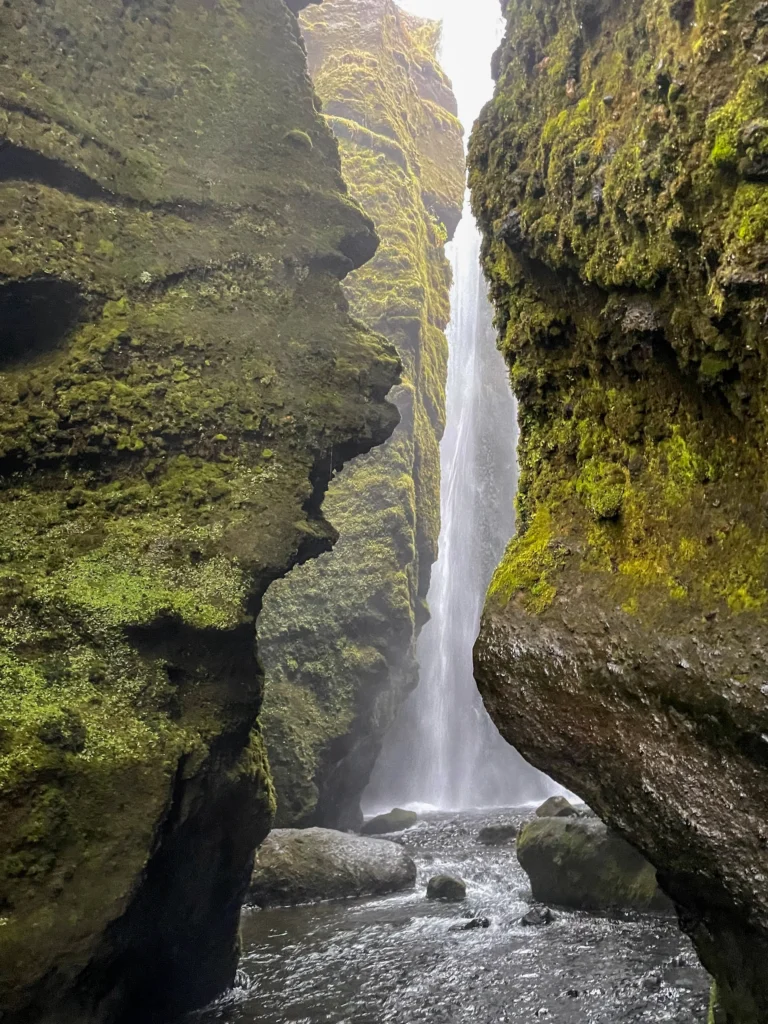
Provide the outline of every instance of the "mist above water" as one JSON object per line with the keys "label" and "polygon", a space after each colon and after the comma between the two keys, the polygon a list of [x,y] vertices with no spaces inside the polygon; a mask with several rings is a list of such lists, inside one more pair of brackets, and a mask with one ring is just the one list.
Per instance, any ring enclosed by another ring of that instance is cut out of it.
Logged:
{"label": "mist above water", "polygon": [[[447,390],[447,426],[441,446],[441,519],[440,549],[428,597],[432,618],[423,629],[418,645],[420,684],[404,705],[387,738],[363,803],[368,810],[397,804],[427,805],[447,809],[515,805],[542,797],[556,788],[502,739],[483,706],[473,676],[472,653],[489,579],[514,531],[513,501],[517,483],[516,452],[517,432],[516,409],[502,356],[497,352],[491,311],[479,262],[480,236],[466,201],[462,220],[449,250],[453,270],[452,317],[447,333],[450,353]],[[439,4],[431,0],[412,0],[401,5],[414,13],[443,19],[442,65],[452,80],[462,120],[468,129],[492,91],[489,60],[501,36],[498,0],[480,0],[470,6],[460,0]]]}

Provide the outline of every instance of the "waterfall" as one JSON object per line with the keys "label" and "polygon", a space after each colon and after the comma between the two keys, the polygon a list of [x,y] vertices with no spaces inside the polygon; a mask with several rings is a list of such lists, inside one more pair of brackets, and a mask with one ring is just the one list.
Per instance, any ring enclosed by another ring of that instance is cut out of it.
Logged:
{"label": "waterfall", "polygon": [[[452,317],[448,330],[449,358],[446,431],[441,444],[441,535],[428,598],[431,616],[418,641],[419,685],[403,706],[388,735],[363,802],[367,809],[403,804],[424,804],[447,809],[518,804],[544,796],[555,787],[502,739],[483,706],[473,678],[472,650],[490,577],[514,529],[513,501],[517,480],[516,455],[517,427],[515,402],[510,390],[506,367],[496,347],[492,316],[480,267],[480,236],[466,201],[463,217],[449,250],[453,270]],[[477,67],[488,63],[501,31],[497,0],[470,5],[460,2],[436,4],[435,0],[412,0],[402,5],[416,13],[443,19],[442,63],[452,80],[463,122],[469,126],[492,89],[491,79],[477,74]]]}

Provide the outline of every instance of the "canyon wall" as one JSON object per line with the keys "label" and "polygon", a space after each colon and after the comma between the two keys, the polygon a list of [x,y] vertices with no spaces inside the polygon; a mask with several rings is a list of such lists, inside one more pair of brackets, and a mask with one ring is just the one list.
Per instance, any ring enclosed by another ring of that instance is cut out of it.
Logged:
{"label": "canyon wall", "polygon": [[216,995],[235,976],[239,911],[256,845],[270,828],[275,799],[256,722],[263,690],[253,627],[266,587],[293,566],[328,549],[337,535],[319,511],[326,483],[344,461],[389,437],[399,414],[384,398],[400,373],[396,350],[350,315],[338,280],[373,256],[378,241],[372,223],[345,191],[335,139],[318,110],[295,17],[281,0],[21,0],[0,7],[0,870],[0,1004],[4,1023],[167,1019]]}
{"label": "canyon wall", "polygon": [[508,0],[506,38],[495,59],[496,93],[476,127],[470,154],[473,206],[484,233],[484,259],[504,351],[521,409],[519,529],[493,579],[475,655],[477,679],[487,706],[505,737],[538,766],[584,798],[652,861],[706,967],[716,977],[721,1010],[731,1024],[768,1021],[768,771],[768,473],[766,463],[766,324],[768,300],[768,7],[753,0],[525,0]]}
{"label": "canyon wall", "polygon": [[297,569],[270,589],[259,624],[260,648],[268,674],[262,721],[277,794],[277,823],[283,826],[317,824],[346,828],[361,824],[359,803],[385,734],[400,704],[416,683],[415,640],[428,615],[425,600],[438,545],[440,501],[439,442],[444,428],[447,343],[443,332],[449,317],[450,270],[442,248],[459,220],[464,190],[464,158],[461,133],[450,85],[435,60],[439,26],[404,14],[391,0],[331,0],[305,11],[301,20],[313,77],[331,128],[339,139],[343,173],[353,195],[373,219],[382,241],[376,257],[343,283],[353,313],[395,343],[404,365],[403,381],[393,397],[401,413],[401,423],[388,443],[344,470],[331,484],[324,509],[342,536],[334,551]]}

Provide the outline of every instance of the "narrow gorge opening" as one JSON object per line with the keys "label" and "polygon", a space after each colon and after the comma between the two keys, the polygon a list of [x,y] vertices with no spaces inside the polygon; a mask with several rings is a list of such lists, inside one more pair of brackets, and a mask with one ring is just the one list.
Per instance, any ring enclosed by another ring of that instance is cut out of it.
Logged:
{"label": "narrow gorge opening", "polygon": [[768,504],[765,329],[768,319],[768,11],[760,0],[289,0],[6,0],[0,10],[0,1012],[3,1024],[707,1024],[768,1023],[768,785]]}
{"label": "narrow gorge opening", "polygon": [[[480,265],[480,237],[466,193],[458,230],[446,247],[452,270],[451,319],[446,332],[449,352],[446,391],[446,427],[440,443],[441,491],[439,552],[427,596],[430,618],[419,635],[416,653],[419,668],[418,683],[388,731],[361,805],[369,815],[397,806],[423,811],[518,806],[541,800],[559,789],[524,761],[501,736],[484,707],[474,680],[472,655],[487,587],[514,529],[514,501],[517,484],[517,411],[502,356],[497,349],[493,315]],[[410,0],[403,8],[441,21],[440,61],[452,84],[466,139],[483,104],[492,96],[491,56],[500,44],[504,25],[494,2],[469,10],[461,4],[437,5],[429,0]]]}

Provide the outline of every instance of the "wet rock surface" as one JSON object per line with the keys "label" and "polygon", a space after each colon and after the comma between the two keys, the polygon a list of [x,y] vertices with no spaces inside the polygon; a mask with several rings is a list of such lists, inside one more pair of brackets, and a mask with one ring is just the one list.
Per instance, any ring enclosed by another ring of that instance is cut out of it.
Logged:
{"label": "wet rock surface", "polygon": [[426,892],[427,899],[438,900],[446,902],[461,902],[466,898],[467,890],[465,880],[450,875],[440,874],[429,879]]}
{"label": "wet rock surface", "polygon": [[322,828],[273,830],[258,850],[248,895],[249,902],[261,907],[292,904],[373,894],[379,895],[412,887],[416,878],[416,865],[401,845],[384,840],[362,837]]}
{"label": "wet rock surface", "polygon": [[555,916],[549,907],[543,906],[534,906],[519,920],[521,924],[527,927],[540,927],[550,924],[555,920]]}
{"label": "wet rock surface", "polygon": [[502,823],[486,826],[479,831],[477,838],[478,842],[487,845],[493,846],[511,842],[516,839],[519,826],[514,822],[502,822]]}
{"label": "wet rock surface", "polygon": [[518,860],[530,879],[534,899],[578,909],[592,911],[631,910],[673,914],[672,904],[658,887],[655,868],[623,839],[597,819],[536,818],[522,826],[515,846]]}
{"label": "wet rock surface", "polygon": [[392,811],[375,816],[364,823],[361,829],[362,835],[381,835],[401,832],[415,825],[418,819],[417,813],[399,808],[394,808]]}
{"label": "wet rock surface", "polygon": [[552,796],[542,803],[535,811],[536,816],[541,817],[561,817],[576,816],[579,812],[565,797],[559,796]]}
{"label": "wet rock surface", "polygon": [[[377,899],[350,900],[245,913],[243,924],[244,949],[237,985],[226,999],[195,1018],[195,1024],[419,1024],[531,1024],[539,1020],[557,1024],[704,1024],[709,984],[686,938],[671,921],[644,918],[616,920],[562,911],[548,927],[524,927],[519,920],[530,908],[530,889],[511,849],[481,847],[476,838],[480,828],[513,817],[508,812],[429,816],[406,834],[418,871],[416,890]],[[468,883],[468,901],[457,905],[424,900],[426,881],[437,872],[461,875]],[[490,927],[461,931],[450,930],[467,922],[466,913],[491,919]],[[658,986],[648,987],[645,978],[660,978]],[[519,824],[528,817],[529,810],[517,814]]]}

